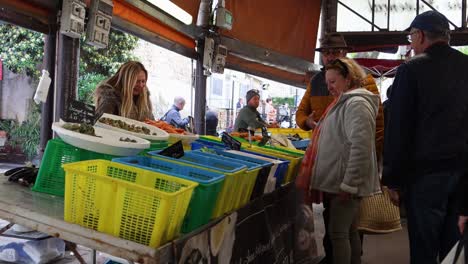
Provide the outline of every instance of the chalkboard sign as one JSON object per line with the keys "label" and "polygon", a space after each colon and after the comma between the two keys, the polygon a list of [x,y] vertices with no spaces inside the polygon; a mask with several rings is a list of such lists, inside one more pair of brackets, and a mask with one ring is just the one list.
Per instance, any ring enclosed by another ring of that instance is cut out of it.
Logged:
{"label": "chalkboard sign", "polygon": [[262,140],[257,144],[260,146],[264,146],[270,139],[270,135],[269,137],[267,129],[266,127],[262,127]]}
{"label": "chalkboard sign", "polygon": [[62,116],[62,119],[67,122],[78,123],[84,123],[92,125],[94,125],[94,124],[98,117],[96,117],[95,112],[95,107],[92,105],[87,104],[79,101],[72,101],[66,110],[64,116]]}
{"label": "chalkboard sign", "polygon": [[170,146],[160,151],[158,154],[161,155],[178,159],[179,158],[183,157],[184,155],[183,145],[181,140],[178,141]]}
{"label": "chalkboard sign", "polygon": [[222,135],[222,141],[225,145],[228,148],[232,150],[240,150],[241,146],[241,143],[228,134],[229,133],[223,132]]}

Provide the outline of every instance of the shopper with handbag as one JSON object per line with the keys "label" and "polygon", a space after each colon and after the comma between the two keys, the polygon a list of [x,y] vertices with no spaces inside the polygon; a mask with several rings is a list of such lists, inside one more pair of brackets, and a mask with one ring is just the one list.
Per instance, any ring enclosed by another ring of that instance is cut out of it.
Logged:
{"label": "shopper with handbag", "polygon": [[[303,162],[310,168],[310,189],[324,192],[324,199],[329,205],[329,216],[328,231],[332,246],[334,264],[360,264],[361,254],[361,245],[357,228],[357,221],[361,198],[380,192],[377,163],[377,155],[375,145],[375,122],[379,107],[379,96],[372,93],[361,87],[365,75],[361,67],[351,59],[341,58],[333,61],[326,66],[326,79],[329,91],[335,98],[325,111],[318,123],[314,135]],[[305,167],[301,166],[303,176]]]}

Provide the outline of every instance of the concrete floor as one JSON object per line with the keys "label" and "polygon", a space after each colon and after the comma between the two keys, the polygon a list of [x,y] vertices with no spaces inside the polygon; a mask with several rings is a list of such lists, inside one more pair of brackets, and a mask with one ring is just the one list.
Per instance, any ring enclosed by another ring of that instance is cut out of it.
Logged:
{"label": "concrete floor", "polygon": [[[362,264],[404,264],[409,263],[409,245],[406,226],[405,222],[403,220],[402,223],[403,229],[394,233],[381,235],[365,235],[364,238]],[[318,255],[324,255],[322,243],[322,239],[324,232],[324,228],[323,219],[321,215],[323,210],[322,205],[314,205],[313,212],[314,210],[315,234],[318,251]]]}

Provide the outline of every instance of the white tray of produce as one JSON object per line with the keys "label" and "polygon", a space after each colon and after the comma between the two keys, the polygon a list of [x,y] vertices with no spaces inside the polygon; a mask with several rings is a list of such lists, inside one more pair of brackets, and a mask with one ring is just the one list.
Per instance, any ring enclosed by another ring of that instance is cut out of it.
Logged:
{"label": "white tray of produce", "polygon": [[[168,140],[169,134],[165,131],[154,126],[135,120],[115,115],[104,113],[100,118],[95,124],[95,127],[99,127],[131,135],[149,140],[155,141],[159,141]],[[119,120],[124,122],[129,125],[132,125],[146,128],[150,130],[150,134],[141,133],[137,132],[133,132],[125,129],[112,126],[101,122],[101,118],[107,118],[115,120]],[[156,132],[156,135],[152,134]]]}
{"label": "white tray of produce", "polygon": [[[136,155],[141,152],[141,151],[150,147],[150,142],[145,139],[131,135],[98,127],[94,127],[96,136],[93,136],[84,134],[63,128],[64,122],[56,122],[51,125],[54,132],[65,142],[76,147],[99,153],[120,156],[129,156]],[[137,142],[126,142],[119,140],[122,138],[128,138]]]}

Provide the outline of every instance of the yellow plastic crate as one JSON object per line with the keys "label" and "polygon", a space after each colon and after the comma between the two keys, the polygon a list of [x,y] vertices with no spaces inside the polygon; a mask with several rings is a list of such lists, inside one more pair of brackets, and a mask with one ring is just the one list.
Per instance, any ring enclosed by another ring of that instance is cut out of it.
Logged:
{"label": "yellow plastic crate", "polygon": [[[244,148],[261,154],[266,154],[290,161],[287,172],[283,181],[283,183],[288,183],[294,180],[298,173],[303,156],[303,154],[297,153],[296,154],[297,150],[287,149],[288,151],[292,150],[290,154],[281,151],[268,148],[260,147],[252,145]],[[247,146],[246,144],[242,146]]]}
{"label": "yellow plastic crate", "polygon": [[86,227],[122,238],[153,247],[157,247],[178,235],[194,189],[199,183],[163,174],[104,160],[91,160],[62,165],[65,171],[65,220]]}
{"label": "yellow plastic crate", "polygon": [[310,139],[312,134],[312,130],[306,131],[299,128],[268,128],[267,131],[274,135],[278,134],[287,135],[293,135],[298,134],[301,138],[306,139]]}

